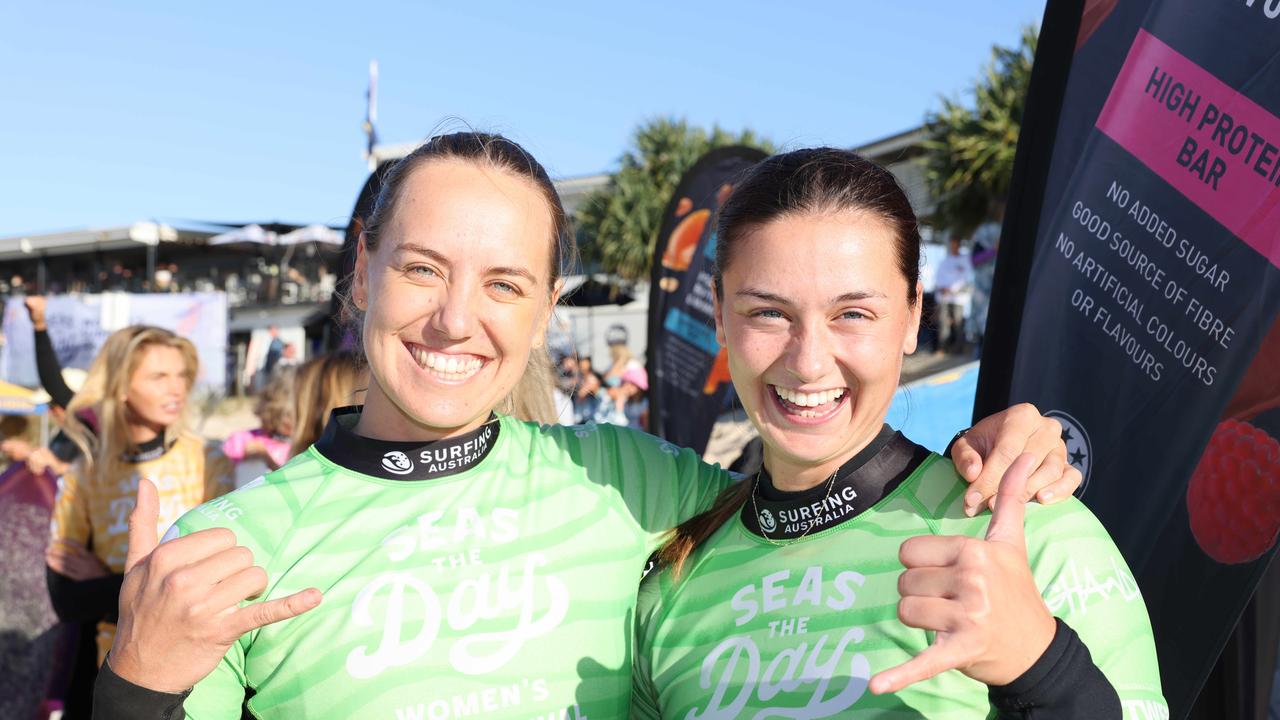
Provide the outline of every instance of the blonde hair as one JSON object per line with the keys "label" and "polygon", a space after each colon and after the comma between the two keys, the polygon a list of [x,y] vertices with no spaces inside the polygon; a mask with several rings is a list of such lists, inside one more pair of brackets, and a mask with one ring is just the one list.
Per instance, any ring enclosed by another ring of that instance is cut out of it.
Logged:
{"label": "blonde hair", "polygon": [[368,376],[357,356],[349,352],[341,351],[317,356],[299,367],[293,384],[294,414],[294,426],[290,456],[295,456],[304,451],[319,438],[330,415],[337,408],[349,405],[362,404],[359,395],[367,384]]}
{"label": "blonde hair", "polygon": [[556,378],[554,366],[549,353],[545,347],[532,349],[524,374],[516,386],[497,408],[498,412],[510,415],[518,419],[531,421],[543,424],[556,424],[560,416],[556,410],[553,392]]}
{"label": "blonde hair", "polygon": [[[114,332],[108,338],[91,364],[83,385],[66,408],[66,433],[82,451],[85,478],[109,478],[120,472],[126,463],[122,457],[134,444],[131,438],[127,394],[132,376],[142,362],[146,350],[152,347],[169,347],[180,351],[185,365],[183,375],[189,392],[198,373],[199,365],[196,349],[191,342],[163,328],[144,325],[133,325]],[[163,430],[166,446],[186,430],[185,414],[178,421]],[[84,419],[94,415],[96,427],[90,427]]]}
{"label": "blonde hair", "polygon": [[624,366],[632,360],[634,356],[629,347],[625,344],[620,343],[611,345],[609,347],[612,363],[610,370],[620,365]]}
{"label": "blonde hair", "polygon": [[[256,402],[255,413],[260,421],[262,430],[274,434],[292,435],[295,407],[292,390],[296,375],[296,369],[292,367],[276,368],[270,380],[260,393]],[[282,429],[288,427],[287,431]]]}

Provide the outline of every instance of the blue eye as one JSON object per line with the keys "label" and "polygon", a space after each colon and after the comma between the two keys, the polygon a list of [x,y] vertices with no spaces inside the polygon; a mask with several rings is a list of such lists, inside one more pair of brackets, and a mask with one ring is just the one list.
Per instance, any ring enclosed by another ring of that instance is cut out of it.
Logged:
{"label": "blue eye", "polygon": [[433,268],[423,265],[415,265],[408,268],[408,272],[423,278],[437,277],[437,274]]}
{"label": "blue eye", "polygon": [[510,283],[502,281],[497,281],[492,284],[493,287],[505,294],[519,294],[519,289]]}
{"label": "blue eye", "polygon": [[859,320],[864,319],[868,319],[866,315],[858,311],[848,311],[844,313],[840,316],[844,319]]}
{"label": "blue eye", "polygon": [[756,318],[771,319],[778,319],[783,317],[779,311],[772,309],[762,309],[752,313],[751,316]]}

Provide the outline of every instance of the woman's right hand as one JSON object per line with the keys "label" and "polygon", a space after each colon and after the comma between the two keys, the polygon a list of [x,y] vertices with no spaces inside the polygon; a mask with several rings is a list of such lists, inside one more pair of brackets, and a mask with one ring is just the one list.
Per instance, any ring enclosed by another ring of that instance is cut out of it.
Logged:
{"label": "woman's right hand", "polygon": [[46,447],[41,447],[31,451],[26,460],[28,468],[34,475],[39,475],[48,470],[56,476],[64,475],[69,470],[67,463],[63,462]]}
{"label": "woman's right hand", "polygon": [[1038,661],[1052,641],[1058,627],[1038,589],[1029,564],[1024,531],[1026,482],[1038,461],[1034,454],[1023,454],[1012,464],[1001,482],[985,538],[928,535],[909,538],[900,547],[900,559],[905,569],[899,578],[899,619],[907,626],[935,632],[933,643],[907,662],[871,677],[870,688],[874,694],[891,693],[954,668],[986,685],[1007,685],[1020,677]]}
{"label": "woman's right hand", "polygon": [[46,297],[39,295],[32,295],[24,298],[24,302],[31,320],[34,330],[39,331],[46,330]]}
{"label": "woman's right hand", "polygon": [[234,533],[224,527],[202,530],[157,546],[158,498],[154,484],[140,479],[136,506],[130,517],[126,572],[120,596],[119,621],[110,656],[111,670],[131,683],[159,692],[178,693],[186,691],[214,670],[232,644],[248,631],[304,613],[320,604],[321,593],[313,587],[283,598],[239,607],[240,602],[255,597],[267,588],[267,573],[253,564],[252,552],[236,544]]}

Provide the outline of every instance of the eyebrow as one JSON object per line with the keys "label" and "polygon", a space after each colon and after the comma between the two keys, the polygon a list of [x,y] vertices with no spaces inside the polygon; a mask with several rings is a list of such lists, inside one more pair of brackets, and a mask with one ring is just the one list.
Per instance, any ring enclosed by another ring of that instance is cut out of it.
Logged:
{"label": "eyebrow", "polygon": [[[452,264],[447,258],[430,248],[412,243],[403,243],[397,248],[397,252],[404,252],[422,255],[438,263],[447,268],[451,268]],[[532,283],[537,284],[537,279],[532,272],[525,268],[516,266],[492,266],[485,269],[485,275],[503,275],[521,277]]]}
{"label": "eyebrow", "polygon": [[877,291],[856,291],[843,294],[833,299],[831,304],[839,304],[839,303],[856,301],[874,298],[884,298],[888,297],[883,292]]}
{"label": "eyebrow", "polygon": [[[791,305],[791,301],[785,297],[766,291],[754,288],[746,288],[735,293],[738,297],[749,297],[776,304]],[[883,298],[887,297],[884,293],[877,291],[855,291],[842,294],[832,299],[829,304],[838,304],[846,302],[851,302],[873,298]]]}
{"label": "eyebrow", "polygon": [[446,267],[451,267],[452,263],[441,254],[424,246],[406,242],[401,244],[396,250],[398,252],[417,254],[427,257]]}

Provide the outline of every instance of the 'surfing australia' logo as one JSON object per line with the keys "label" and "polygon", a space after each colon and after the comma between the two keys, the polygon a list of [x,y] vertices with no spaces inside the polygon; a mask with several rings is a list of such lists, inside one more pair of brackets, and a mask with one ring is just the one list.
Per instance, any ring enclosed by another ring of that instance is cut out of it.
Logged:
{"label": "'surfing australia' logo", "polygon": [[382,463],[382,467],[387,471],[394,474],[401,475],[407,474],[413,470],[413,463],[404,452],[398,451],[390,451],[383,456]]}
{"label": "'surfing australia' logo", "polygon": [[1081,486],[1074,494],[1078,497],[1083,497],[1089,483],[1093,458],[1093,453],[1090,439],[1082,424],[1068,413],[1055,409],[1045,413],[1046,417],[1050,417],[1058,421],[1063,426],[1062,439],[1067,449],[1067,461],[1082,473],[1083,479]]}
{"label": "'surfing australia' logo", "polygon": [[776,528],[776,522],[771,512],[767,508],[760,511],[758,519],[762,529],[767,532],[773,532]]}

